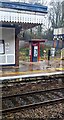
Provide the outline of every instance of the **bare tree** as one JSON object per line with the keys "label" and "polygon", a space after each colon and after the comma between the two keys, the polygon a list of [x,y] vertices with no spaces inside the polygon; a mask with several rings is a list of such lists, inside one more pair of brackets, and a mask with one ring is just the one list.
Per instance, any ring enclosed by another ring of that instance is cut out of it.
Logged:
{"label": "bare tree", "polygon": [[54,1],[54,0],[50,2],[51,8],[50,6],[49,13],[49,21],[51,22],[51,26],[54,27],[59,27],[60,25],[60,23],[62,15],[62,9],[61,2],[59,1]]}

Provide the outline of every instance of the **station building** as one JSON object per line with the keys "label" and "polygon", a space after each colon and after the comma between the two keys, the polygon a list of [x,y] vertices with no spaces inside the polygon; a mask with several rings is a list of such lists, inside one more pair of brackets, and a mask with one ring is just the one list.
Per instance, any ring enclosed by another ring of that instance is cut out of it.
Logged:
{"label": "station building", "polygon": [[54,45],[53,44],[54,48],[56,48],[57,49],[55,50],[64,48],[64,27],[60,27],[62,28],[55,28],[54,31],[53,35],[53,39],[54,43],[53,41]]}
{"label": "station building", "polygon": [[47,6],[38,5],[34,4],[25,3],[11,2],[0,2],[0,66],[19,66],[19,40],[17,36],[20,32],[21,29],[21,31],[24,30],[31,28],[32,28],[39,25],[43,23],[44,17],[44,16],[47,12]]}

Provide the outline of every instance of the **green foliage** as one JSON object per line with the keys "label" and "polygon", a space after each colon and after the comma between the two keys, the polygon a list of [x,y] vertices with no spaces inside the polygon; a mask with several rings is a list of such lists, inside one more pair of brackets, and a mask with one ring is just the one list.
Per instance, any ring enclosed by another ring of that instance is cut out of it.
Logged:
{"label": "green foliage", "polygon": [[41,58],[44,54],[44,52],[42,51],[46,50],[46,56],[47,54],[49,49],[51,49],[51,47],[46,45],[45,44],[44,49],[41,45],[40,48],[40,54]]}
{"label": "green foliage", "polygon": [[20,51],[20,54],[19,59],[23,61],[29,61],[29,47],[22,47],[24,48],[20,48],[19,53]]}
{"label": "green foliage", "polygon": [[20,48],[20,50],[18,50],[26,55],[24,56],[29,56],[29,48]]}
{"label": "green foliage", "polygon": [[41,45],[40,50],[40,56],[43,56],[43,49]]}
{"label": "green foliage", "polygon": [[26,48],[25,52],[26,56],[29,56],[29,48]]}
{"label": "green foliage", "polygon": [[49,29],[46,31],[45,32],[42,36],[43,39],[46,39],[51,41],[52,39],[53,41],[53,30]]}

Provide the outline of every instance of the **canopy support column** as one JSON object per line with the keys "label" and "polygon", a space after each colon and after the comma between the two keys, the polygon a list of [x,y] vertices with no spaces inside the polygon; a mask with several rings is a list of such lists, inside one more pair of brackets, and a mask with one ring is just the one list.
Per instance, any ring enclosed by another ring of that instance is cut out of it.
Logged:
{"label": "canopy support column", "polygon": [[19,39],[17,38],[17,34],[15,37],[15,65],[18,66],[19,66]]}

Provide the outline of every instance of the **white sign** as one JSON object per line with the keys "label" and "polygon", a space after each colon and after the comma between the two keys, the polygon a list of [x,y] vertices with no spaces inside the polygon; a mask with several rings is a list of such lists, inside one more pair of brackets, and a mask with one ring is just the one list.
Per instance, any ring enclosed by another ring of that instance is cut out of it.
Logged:
{"label": "white sign", "polygon": [[4,52],[4,45],[3,41],[0,41],[0,54],[3,54]]}
{"label": "white sign", "polygon": [[53,58],[55,54],[55,48],[51,48],[51,54]]}

